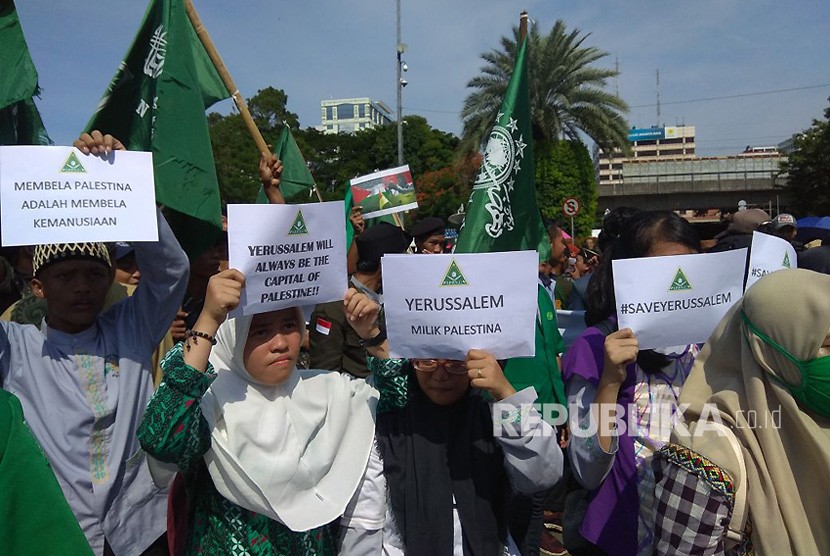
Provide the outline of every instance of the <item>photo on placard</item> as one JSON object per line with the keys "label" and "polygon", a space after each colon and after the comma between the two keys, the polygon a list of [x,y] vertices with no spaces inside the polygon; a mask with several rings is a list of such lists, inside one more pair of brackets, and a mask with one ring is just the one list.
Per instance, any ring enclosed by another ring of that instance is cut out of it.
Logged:
{"label": "photo on placard", "polygon": [[350,185],[355,205],[361,206],[363,217],[368,219],[418,208],[415,187],[408,164],[400,167],[388,169],[352,179]]}

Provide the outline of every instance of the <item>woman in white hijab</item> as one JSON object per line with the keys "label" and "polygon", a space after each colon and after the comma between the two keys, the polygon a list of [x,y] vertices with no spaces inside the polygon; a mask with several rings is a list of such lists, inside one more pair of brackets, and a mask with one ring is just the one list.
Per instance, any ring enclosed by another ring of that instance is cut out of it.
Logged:
{"label": "woman in white hijab", "polygon": [[830,505],[826,499],[830,488],[830,276],[806,270],[780,270],[761,278],[722,320],[697,359],[680,397],[686,423],[673,431],[674,444],[667,445],[655,460],[657,483],[655,554],[742,554],[751,544],[756,555],[830,555]]}
{"label": "woman in white hijab", "polygon": [[[165,377],[148,407],[138,435],[144,449],[158,460],[175,464],[183,475],[187,494],[186,510],[176,503],[171,511],[176,533],[174,554],[207,554],[306,555],[335,553],[336,528],[329,527],[343,512],[362,478],[373,442],[375,410],[379,392],[368,383],[337,372],[297,370],[296,363],[304,331],[302,314],[298,307],[226,320],[228,312],[238,305],[245,277],[234,268],[211,277],[202,314],[183,344],[178,344],[162,361]],[[365,339],[376,335],[377,306],[351,290],[346,296],[346,313],[358,334]]]}

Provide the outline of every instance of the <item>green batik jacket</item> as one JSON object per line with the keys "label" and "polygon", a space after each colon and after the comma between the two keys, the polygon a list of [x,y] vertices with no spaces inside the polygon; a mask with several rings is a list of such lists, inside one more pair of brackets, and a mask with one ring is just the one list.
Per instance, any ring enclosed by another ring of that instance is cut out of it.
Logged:
{"label": "green batik jacket", "polygon": [[[165,357],[162,363],[164,378],[149,404],[137,435],[144,450],[159,460],[176,464],[185,480],[189,513],[189,528],[184,548],[184,555],[248,555],[252,556],[335,555],[339,529],[338,522],[303,532],[295,532],[279,522],[241,507],[225,499],[214,486],[203,459],[211,444],[211,432],[201,411],[200,402],[216,375],[209,363],[207,372],[198,372],[183,361],[182,344],[177,344]],[[379,413],[405,406],[406,377],[403,371],[405,360],[382,360],[381,367],[374,377],[375,386],[380,392]]]}

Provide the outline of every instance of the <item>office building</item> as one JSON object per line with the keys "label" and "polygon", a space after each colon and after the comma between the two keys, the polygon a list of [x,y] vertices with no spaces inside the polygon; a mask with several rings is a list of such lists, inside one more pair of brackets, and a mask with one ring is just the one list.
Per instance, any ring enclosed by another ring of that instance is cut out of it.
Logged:
{"label": "office building", "polygon": [[643,128],[632,128],[629,132],[628,138],[631,145],[632,153],[631,157],[627,157],[621,152],[617,150],[611,153],[605,153],[599,149],[595,149],[595,162],[599,186],[610,185],[623,180],[623,162],[629,162],[683,160],[695,158],[695,126],[674,126]]}
{"label": "office building", "polygon": [[350,133],[393,123],[391,109],[381,101],[374,101],[369,98],[364,98],[334,99],[321,101],[321,124],[317,129],[327,134]]}

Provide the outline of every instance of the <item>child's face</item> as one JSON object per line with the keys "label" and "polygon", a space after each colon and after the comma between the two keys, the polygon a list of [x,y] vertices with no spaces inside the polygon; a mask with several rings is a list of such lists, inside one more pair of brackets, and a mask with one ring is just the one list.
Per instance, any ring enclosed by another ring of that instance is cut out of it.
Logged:
{"label": "child's face", "polygon": [[134,253],[131,253],[119,259],[116,263],[115,277],[116,281],[122,284],[137,285],[140,280],[140,271],[137,265]]}
{"label": "child's face", "polygon": [[113,272],[102,263],[88,260],[71,260],[52,264],[39,273],[38,278],[33,278],[31,283],[33,293],[38,297],[47,300],[47,323],[54,329],[69,333],[77,333],[91,326],[104,306],[106,297],[113,278]]}
{"label": "child's face", "polygon": [[296,308],[288,308],[283,310],[255,315],[252,321],[243,353],[243,362],[248,373],[256,380],[265,384],[276,385],[285,381],[291,374],[297,362],[302,341],[302,330],[298,321]]}

